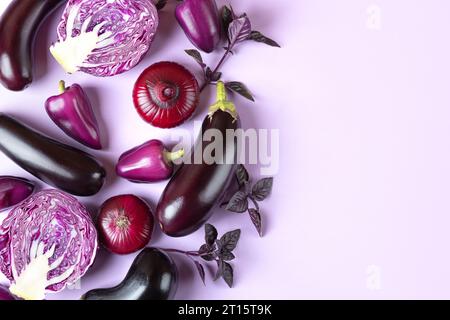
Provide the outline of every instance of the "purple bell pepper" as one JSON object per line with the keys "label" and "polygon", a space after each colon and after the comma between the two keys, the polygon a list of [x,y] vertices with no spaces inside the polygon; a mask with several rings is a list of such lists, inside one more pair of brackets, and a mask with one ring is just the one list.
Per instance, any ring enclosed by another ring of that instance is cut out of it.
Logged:
{"label": "purple bell pepper", "polygon": [[121,155],[117,164],[116,169],[117,175],[133,182],[141,183],[158,182],[169,178],[172,176],[174,168],[173,163],[176,159],[183,157],[184,153],[183,149],[173,152],[167,151],[162,142],[158,140],[151,140],[126,152]]}
{"label": "purple bell pepper", "polygon": [[191,42],[199,49],[208,53],[212,52],[218,45],[220,41],[221,29],[219,14],[219,11],[215,0],[185,0],[177,6],[175,12],[178,22]]}
{"label": "purple bell pepper", "polygon": [[16,177],[8,176],[0,176],[0,211],[11,207],[21,202],[29,197],[33,192],[35,187],[33,183],[26,179]]}
{"label": "purple bell pepper", "polygon": [[60,94],[56,96],[51,97],[46,101],[45,106],[47,112],[49,116],[55,123],[62,130],[68,135],[79,142],[93,149],[101,149],[102,147],[99,132],[98,124],[90,102],[86,94],[80,85],[76,84],[66,88],[64,81],[60,81]]}

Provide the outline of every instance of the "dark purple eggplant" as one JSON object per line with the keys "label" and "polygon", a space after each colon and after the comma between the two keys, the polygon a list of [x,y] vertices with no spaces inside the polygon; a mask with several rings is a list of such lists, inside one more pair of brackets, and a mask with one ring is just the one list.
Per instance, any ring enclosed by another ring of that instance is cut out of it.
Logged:
{"label": "dark purple eggplant", "polygon": [[88,154],[71,146],[65,145],[46,136],[30,128],[7,115],[0,113],[0,150],[20,166],[27,171],[43,181],[55,187],[72,194],[79,196],[89,196],[98,192],[103,185],[105,179],[106,173],[100,163]]}
{"label": "dark purple eggplant", "polygon": [[19,91],[24,89],[32,82],[33,64],[33,48],[37,33],[41,24],[50,13],[67,0],[13,0],[0,19],[0,81],[8,90]]}
{"label": "dark purple eggplant", "polygon": [[80,298],[83,300],[165,300],[172,299],[176,292],[178,284],[178,272],[176,266],[171,257],[159,249],[149,248],[145,248],[134,260],[124,280],[118,285],[112,288],[96,289],[87,292]]}
{"label": "dark purple eggplant", "polygon": [[[210,218],[215,208],[221,201],[235,173],[237,167],[236,163],[238,149],[236,138],[231,143],[227,143],[226,134],[228,130],[236,130],[240,128],[240,123],[234,105],[226,99],[225,85],[220,81],[217,86],[218,90],[218,102],[210,108],[211,111],[204,121],[202,127],[201,134],[191,152],[191,163],[183,163],[167,185],[159,201],[156,212],[162,231],[170,236],[177,237],[185,236],[197,230]],[[223,140],[223,162],[216,162],[206,161],[202,155],[204,150],[214,141],[203,141],[204,134],[210,129],[218,130],[222,134]]]}

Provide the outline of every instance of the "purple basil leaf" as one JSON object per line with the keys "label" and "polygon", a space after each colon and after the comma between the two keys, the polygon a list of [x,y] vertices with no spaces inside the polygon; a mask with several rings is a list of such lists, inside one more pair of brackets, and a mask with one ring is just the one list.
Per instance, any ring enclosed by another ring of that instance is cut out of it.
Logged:
{"label": "purple basil leaf", "polygon": [[200,255],[202,255],[210,252],[211,251],[211,247],[207,244],[204,244],[199,248],[198,253]]}
{"label": "purple basil leaf", "polygon": [[239,164],[236,171],[236,175],[235,173],[239,186],[241,187],[245,186],[245,184],[249,182],[249,175],[244,165],[240,164],[240,166]]}
{"label": "purple basil leaf", "polygon": [[194,261],[194,263],[196,267],[200,277],[204,285],[206,285],[205,280],[205,273],[203,265],[197,261]]}
{"label": "purple basil leaf", "polygon": [[263,43],[270,46],[275,47],[281,47],[277,42],[265,36],[261,33],[257,31],[252,31],[249,36],[248,39],[248,40],[252,40],[258,42]]}
{"label": "purple basil leaf", "polygon": [[213,225],[209,224],[205,224],[205,241],[208,246],[212,246],[216,240],[218,235],[218,233],[216,229]]}
{"label": "purple basil leaf", "polygon": [[238,242],[240,237],[241,231],[242,230],[238,229],[225,233],[220,239],[221,246],[219,249],[221,250],[225,249],[231,252],[232,251],[236,248]]}
{"label": "purple basil leaf", "polygon": [[223,6],[221,10],[221,21],[223,30],[225,31],[229,30],[229,26],[233,20],[233,13],[231,9],[227,6]]}
{"label": "purple basil leaf", "polygon": [[224,280],[231,289],[233,285],[233,271],[232,266],[228,263],[224,261],[220,261],[221,267],[221,275]]}
{"label": "purple basil leaf", "polygon": [[252,94],[245,84],[241,83],[243,82],[231,81],[233,82],[228,82],[225,84],[228,89],[233,91],[250,100],[254,102],[255,100]]}
{"label": "purple basil leaf", "polygon": [[228,35],[230,42],[231,46],[233,46],[238,43],[247,40],[251,33],[251,23],[249,19],[246,15],[232,21],[229,26],[228,31]]}
{"label": "purple basil leaf", "polygon": [[251,208],[248,211],[252,222],[254,225],[261,238],[262,236],[262,221],[260,213],[258,210]]}
{"label": "purple basil leaf", "polygon": [[201,258],[206,261],[211,261],[215,260],[215,257],[217,257],[213,254],[208,254],[206,255],[201,255]]}
{"label": "purple basil leaf", "polygon": [[155,5],[155,7],[158,9],[156,10],[160,10],[164,8],[167,4],[168,0],[155,0],[153,1]]}
{"label": "purple basil leaf", "polygon": [[205,73],[207,79],[213,82],[215,82],[219,81],[222,76],[222,73],[217,71],[218,72],[213,73],[213,71],[208,67],[207,66]]}
{"label": "purple basil leaf", "polygon": [[216,72],[211,75],[211,80],[214,82],[216,82],[220,80],[222,76],[222,73],[220,72]]}
{"label": "purple basil leaf", "polygon": [[257,199],[255,200],[262,201],[267,198],[270,194],[272,189],[273,183],[273,178],[271,177],[269,178],[264,178],[260,180],[253,186],[252,191],[252,196]]}
{"label": "purple basil leaf", "polygon": [[219,279],[222,275],[222,265],[221,260],[216,260],[217,264],[217,270],[215,275],[213,279],[215,281]]}
{"label": "purple basil leaf", "polygon": [[206,66],[206,64],[204,63],[200,52],[194,49],[185,50],[185,52],[195,60],[202,68],[203,70]]}
{"label": "purple basil leaf", "polygon": [[226,207],[226,210],[237,213],[242,213],[248,210],[248,197],[246,193],[242,191],[237,191],[230,200]]}
{"label": "purple basil leaf", "polygon": [[234,259],[236,259],[235,258],[234,254],[230,251],[226,249],[223,248],[220,253],[219,256],[219,258],[225,261],[230,261]]}

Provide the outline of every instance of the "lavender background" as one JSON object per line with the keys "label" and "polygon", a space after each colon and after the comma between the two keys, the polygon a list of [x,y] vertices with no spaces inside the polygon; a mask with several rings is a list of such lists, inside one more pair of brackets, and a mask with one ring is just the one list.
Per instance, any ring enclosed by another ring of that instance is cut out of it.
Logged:
{"label": "lavender background", "polygon": [[[219,212],[210,220],[221,232],[240,227],[243,233],[235,262],[235,288],[229,290],[222,281],[213,283],[209,274],[206,288],[202,285],[190,263],[182,257],[175,256],[182,277],[177,299],[244,299],[359,298],[363,299],[428,298],[450,298],[450,260],[449,255],[450,193],[450,91],[447,87],[450,79],[450,48],[446,39],[450,25],[448,15],[450,4],[443,0],[422,1],[354,0],[331,1],[317,0],[243,1],[231,0],[217,3],[232,3],[237,12],[248,12],[256,28],[279,41],[283,49],[274,49],[255,43],[243,44],[223,68],[225,80],[239,80],[248,84],[257,98],[255,105],[240,98],[235,99],[245,127],[280,129],[280,167],[273,194],[263,205],[266,237],[259,239],[247,217]],[[98,79],[84,74],[66,75],[49,56],[47,48],[54,39],[59,12],[45,26],[39,37],[37,50],[38,60],[35,83],[23,93],[12,93],[0,87],[0,111],[15,115],[52,136],[83,149],[80,145],[66,137],[47,117],[43,104],[48,95],[56,94],[58,79],[83,85],[96,106],[107,148],[95,154],[104,161],[110,174],[105,188],[95,197],[80,199],[92,210],[110,196],[130,192],[145,197],[154,207],[165,184],[138,185],[113,177],[114,162],[122,151],[152,138],[170,141],[170,132],[153,128],[142,121],[134,110],[130,96],[134,81],[145,67],[159,60],[175,60],[196,71],[196,65],[182,50],[192,47],[174,21],[172,4],[161,13],[161,28],[152,49],[140,65],[128,73],[108,79]],[[81,288],[50,295],[49,299],[76,299],[88,289],[114,285],[123,278],[134,256],[115,256],[101,250],[95,264],[81,282]],[[194,250],[202,242],[202,231],[182,239],[170,239],[157,231],[150,245]],[[31,177],[4,156],[0,154],[0,173]],[[207,91],[194,119],[201,120],[214,95]],[[217,51],[204,59],[212,63],[220,57]],[[0,4],[0,12],[10,2],[3,0]],[[194,129],[190,121],[182,128]]]}

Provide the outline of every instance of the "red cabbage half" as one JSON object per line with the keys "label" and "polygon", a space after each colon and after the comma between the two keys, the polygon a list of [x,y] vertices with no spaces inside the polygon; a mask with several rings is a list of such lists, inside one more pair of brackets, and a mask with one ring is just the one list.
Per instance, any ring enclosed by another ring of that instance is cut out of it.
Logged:
{"label": "red cabbage half", "polygon": [[149,49],[155,35],[159,21],[157,10],[152,0],[69,0],[57,29],[58,41],[50,47],[50,51],[66,72],[73,73],[79,70],[97,76],[112,76],[129,70],[139,63]]}
{"label": "red cabbage half", "polygon": [[57,190],[44,190],[33,195],[12,209],[0,227],[0,270],[11,282],[10,291],[15,295],[24,299],[37,300],[44,299],[46,292],[57,292],[74,283],[84,274],[94,261],[97,249],[97,232],[90,216],[85,207],[72,196]]}

